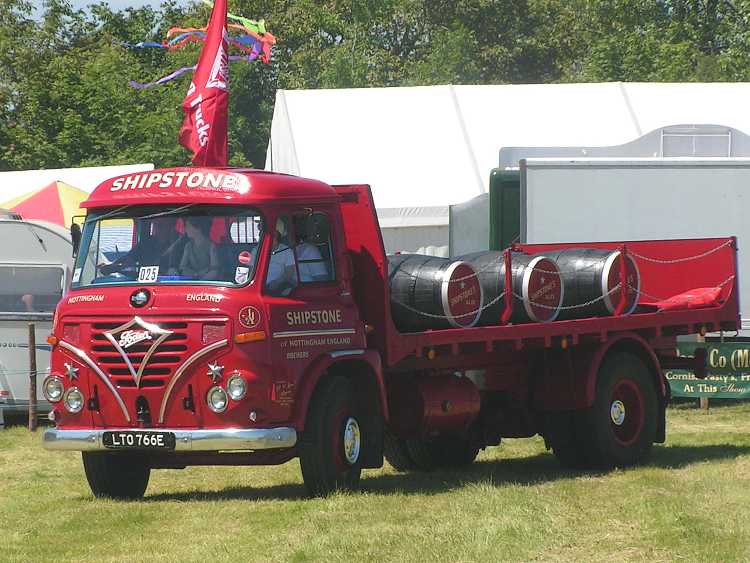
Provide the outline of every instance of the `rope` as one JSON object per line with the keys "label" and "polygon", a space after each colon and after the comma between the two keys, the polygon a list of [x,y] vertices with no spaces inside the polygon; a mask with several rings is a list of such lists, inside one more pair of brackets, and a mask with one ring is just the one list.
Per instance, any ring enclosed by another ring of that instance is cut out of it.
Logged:
{"label": "rope", "polygon": [[628,254],[644,261],[659,264],[672,264],[690,261],[700,259],[708,256],[732,244],[733,240],[729,239],[717,247],[702,253],[692,256],[680,258],[666,260],[647,257],[636,253],[628,249]]}
{"label": "rope", "polygon": [[[618,284],[606,293],[602,295],[584,303],[565,306],[552,306],[532,301],[528,302],[533,306],[551,310],[569,310],[587,307],[595,303],[604,299],[613,293],[619,290],[621,284]],[[523,297],[514,292],[512,295],[523,302]]]}
{"label": "rope", "polygon": [[[696,255],[673,259],[660,259],[644,256],[628,249],[626,255],[652,263],[663,264],[675,264],[704,258],[732,244],[733,240],[729,239],[717,247]],[[573,270],[559,270],[551,271],[538,268],[533,269],[538,272],[545,274],[564,276],[578,273],[598,267],[598,263],[593,263],[583,267]],[[495,266],[498,262],[490,261],[483,267],[464,277],[448,280],[448,284],[464,281],[473,278]],[[405,271],[399,266],[395,273],[400,273],[414,279],[421,279],[420,277]],[[613,252],[618,250],[614,248]],[[552,261],[551,257],[547,259]]]}
{"label": "rope", "polygon": [[[409,306],[403,303],[395,301],[393,303],[403,307],[410,311],[429,318],[446,319],[455,319],[473,315],[484,310],[498,302],[505,295],[505,291],[496,298],[484,305],[480,308],[468,313],[453,316],[439,315],[424,312]],[[621,284],[618,284],[606,293],[584,303],[557,307],[544,304],[533,301],[528,302],[533,306],[551,310],[570,310],[587,307],[594,304],[619,291]],[[661,301],[665,299],[647,293],[638,288],[628,284],[628,289],[636,293],[638,297],[642,296],[655,301]],[[729,277],[716,287],[722,288],[730,282],[735,279],[734,275]],[[513,292],[513,296],[517,299],[523,302],[523,296]]]}
{"label": "rope", "polygon": [[440,315],[428,313],[417,309],[398,301],[392,301],[392,303],[400,306],[410,311],[429,318],[444,319],[456,319],[474,315],[483,311],[498,302],[506,294],[503,292],[491,301],[481,307],[470,312],[459,315]]}
{"label": "rope", "polygon": [[[662,301],[666,299],[657,296],[654,296],[643,291],[638,288],[628,285],[629,289],[634,291],[640,296],[642,295],[648,299],[655,301]],[[722,282],[716,287],[722,288],[730,282],[735,279],[734,274]]]}

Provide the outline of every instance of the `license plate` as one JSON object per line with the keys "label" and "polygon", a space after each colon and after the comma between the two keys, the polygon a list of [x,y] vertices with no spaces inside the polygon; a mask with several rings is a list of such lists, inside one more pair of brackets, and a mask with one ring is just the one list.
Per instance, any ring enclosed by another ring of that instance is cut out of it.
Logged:
{"label": "license plate", "polygon": [[165,450],[175,450],[175,437],[173,433],[169,432],[118,431],[109,431],[103,433],[103,444],[106,448],[115,449]]}

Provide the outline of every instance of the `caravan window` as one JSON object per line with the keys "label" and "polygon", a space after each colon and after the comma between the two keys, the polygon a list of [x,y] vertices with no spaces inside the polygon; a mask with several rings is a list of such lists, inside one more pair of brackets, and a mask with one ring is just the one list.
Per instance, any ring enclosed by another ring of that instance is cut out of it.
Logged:
{"label": "caravan window", "polygon": [[43,266],[8,264],[0,264],[0,313],[52,313],[62,296],[64,274],[62,266]]}

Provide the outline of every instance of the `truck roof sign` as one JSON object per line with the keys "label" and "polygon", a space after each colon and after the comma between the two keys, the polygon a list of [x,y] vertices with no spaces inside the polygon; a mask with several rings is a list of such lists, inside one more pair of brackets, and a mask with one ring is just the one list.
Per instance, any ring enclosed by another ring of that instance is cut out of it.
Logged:
{"label": "truck roof sign", "polygon": [[127,174],[110,179],[100,184],[81,207],[92,208],[128,204],[184,204],[189,202],[210,204],[227,203],[243,204],[271,200],[285,200],[299,198],[316,200],[337,198],[336,192],[328,185],[322,182],[262,171],[240,169],[173,168]]}
{"label": "truck roof sign", "polygon": [[122,176],[113,180],[109,188],[111,192],[123,190],[178,189],[192,190],[199,189],[243,194],[249,190],[249,183],[248,178],[240,174],[216,171],[194,170],[183,170],[181,171],[151,171]]}

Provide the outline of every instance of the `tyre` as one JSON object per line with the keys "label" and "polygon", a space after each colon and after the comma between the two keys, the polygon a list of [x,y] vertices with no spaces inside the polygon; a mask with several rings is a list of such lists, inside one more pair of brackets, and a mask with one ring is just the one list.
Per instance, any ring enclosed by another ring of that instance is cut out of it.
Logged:
{"label": "tyre", "polygon": [[384,456],[391,466],[398,471],[405,472],[416,469],[416,465],[410,455],[405,440],[398,438],[389,432],[384,435]]}
{"label": "tyre", "polygon": [[606,359],[599,371],[594,404],[590,408],[577,413],[576,432],[581,444],[581,450],[588,466],[604,469],[634,465],[648,457],[657,434],[658,403],[655,384],[648,369],[637,356],[627,353],[619,353]]}
{"label": "tyre", "polygon": [[305,430],[299,445],[300,462],[304,483],[309,494],[313,496],[325,496],[337,490],[353,490],[358,488],[361,471],[360,453],[367,437],[362,435],[361,415],[358,411],[350,381],[342,377],[330,377],[322,382],[314,393],[307,415]]}
{"label": "tyre", "polygon": [[462,436],[444,436],[433,445],[436,449],[434,456],[439,460],[440,466],[457,468],[471,465],[475,460],[479,452],[479,447],[466,437]]}
{"label": "tyre", "polygon": [[143,497],[149,482],[151,468],[147,459],[143,456],[123,453],[91,452],[82,452],[82,459],[87,480],[91,490],[96,497],[107,497],[115,499],[138,499]]}

